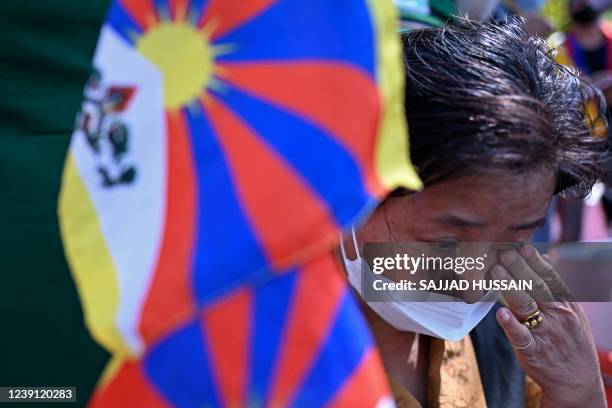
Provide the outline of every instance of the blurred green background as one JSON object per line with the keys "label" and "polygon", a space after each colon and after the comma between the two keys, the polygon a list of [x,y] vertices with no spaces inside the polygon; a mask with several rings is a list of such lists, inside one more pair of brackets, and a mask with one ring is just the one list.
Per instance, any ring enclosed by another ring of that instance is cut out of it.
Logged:
{"label": "blurred green background", "polygon": [[0,265],[2,269],[0,291],[1,338],[0,343],[0,386],[76,386],[79,405],[85,404],[109,355],[92,340],[84,326],[79,300],[62,250],[56,212],[56,205],[64,158],[82,94],[83,85],[88,75],[98,33],[106,12],[109,0],[3,0],[0,4],[0,189]]}

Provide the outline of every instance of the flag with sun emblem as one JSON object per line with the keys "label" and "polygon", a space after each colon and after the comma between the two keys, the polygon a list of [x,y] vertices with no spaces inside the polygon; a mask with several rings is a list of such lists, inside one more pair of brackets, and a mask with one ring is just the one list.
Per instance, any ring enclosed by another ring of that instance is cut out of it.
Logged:
{"label": "flag with sun emblem", "polygon": [[64,170],[59,212],[65,251],[78,288],[88,327],[95,339],[115,356],[101,380],[96,402],[111,404],[122,390],[132,389],[137,401],[184,406],[221,405],[275,405],[362,401],[378,401],[387,393],[371,338],[333,258],[325,255],[337,241],[339,231],[370,212],[382,196],[395,187],[420,188],[420,183],[409,161],[406,127],[403,117],[403,80],[395,10],[390,0],[116,0],[101,31],[94,61],[94,70],[86,86]]}

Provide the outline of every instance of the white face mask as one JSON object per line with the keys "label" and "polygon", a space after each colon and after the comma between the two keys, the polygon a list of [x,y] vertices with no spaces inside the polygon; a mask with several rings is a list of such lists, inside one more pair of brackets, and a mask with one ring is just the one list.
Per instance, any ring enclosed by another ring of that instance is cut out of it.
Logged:
{"label": "white face mask", "polygon": [[[386,290],[380,293],[384,300],[366,302],[380,317],[397,330],[413,332],[452,341],[458,341],[467,335],[486,315],[493,307],[497,294],[492,291],[487,292],[480,301],[469,304],[452,297],[423,291],[414,292],[414,301],[395,301]],[[341,239],[341,250],[350,283],[363,299],[362,282],[368,285],[379,279],[391,281],[381,275],[376,275],[371,272],[366,262],[360,255],[353,228],[353,242],[357,257],[354,261],[347,258],[343,244]]]}

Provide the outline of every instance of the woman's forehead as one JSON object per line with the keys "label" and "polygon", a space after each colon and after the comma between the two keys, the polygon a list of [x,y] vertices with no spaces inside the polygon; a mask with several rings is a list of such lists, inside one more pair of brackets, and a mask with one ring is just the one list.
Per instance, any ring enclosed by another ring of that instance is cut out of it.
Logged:
{"label": "woman's forehead", "polygon": [[554,175],[541,172],[536,172],[528,178],[524,175],[502,175],[486,174],[462,177],[441,182],[426,188],[422,191],[406,198],[412,203],[408,204],[415,215],[404,218],[406,222],[419,222],[425,220],[459,226],[463,224],[467,226],[471,225],[488,224],[495,221],[519,226],[529,222],[534,222],[545,215],[553,194],[555,182]]}

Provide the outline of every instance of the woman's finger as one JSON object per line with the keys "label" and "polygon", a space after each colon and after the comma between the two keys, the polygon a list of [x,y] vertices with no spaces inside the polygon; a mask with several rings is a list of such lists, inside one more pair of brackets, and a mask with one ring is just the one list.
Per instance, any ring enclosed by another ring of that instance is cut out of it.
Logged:
{"label": "woman's finger", "polygon": [[525,244],[519,248],[518,251],[525,261],[532,269],[535,272],[539,275],[544,274],[549,274],[551,266],[551,262],[547,260],[532,246],[528,244]]}
{"label": "woman's finger", "polygon": [[505,250],[500,255],[500,259],[503,265],[510,274],[512,276],[517,280],[528,281],[532,282],[532,289],[528,291],[532,298],[536,300],[545,302],[554,301],[554,297],[543,279],[539,276],[519,253],[515,250]]}
{"label": "woman's finger", "polygon": [[553,261],[550,255],[548,254],[543,254],[540,256],[544,259],[543,260],[547,262],[551,265],[553,264]]}
{"label": "woman's finger", "polygon": [[[534,300],[528,293],[520,290],[507,290],[501,292],[503,297],[512,313],[519,319],[524,319],[530,316],[539,310],[538,304]],[[500,265],[494,265],[491,270],[494,277],[501,280],[512,280],[512,277],[504,267]]]}
{"label": "woman's finger", "polygon": [[535,352],[536,346],[536,341],[529,329],[524,325],[518,321],[516,317],[507,309],[502,307],[496,313],[496,317],[498,322],[504,331],[513,348],[518,352],[526,356],[531,355]]}
{"label": "woman's finger", "polygon": [[530,245],[525,245],[519,249],[519,253],[531,268],[545,283],[553,297],[553,300],[564,301],[573,300],[569,290],[558,274],[556,272],[552,264],[551,259],[548,255],[540,255],[537,250]]}

